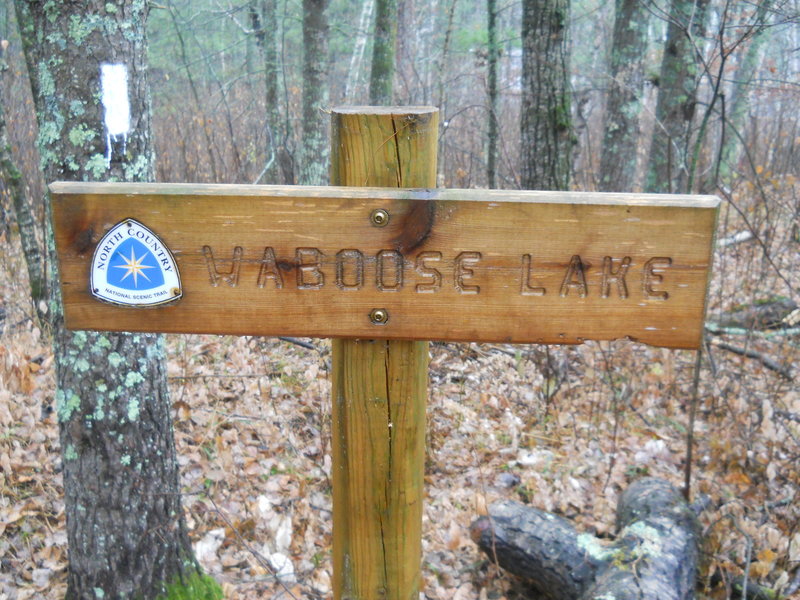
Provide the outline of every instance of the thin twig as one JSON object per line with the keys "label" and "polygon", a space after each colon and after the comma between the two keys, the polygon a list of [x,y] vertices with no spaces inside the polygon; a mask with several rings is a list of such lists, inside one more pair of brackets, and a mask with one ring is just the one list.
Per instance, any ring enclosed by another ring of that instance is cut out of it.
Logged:
{"label": "thin twig", "polygon": [[754,359],[760,362],[767,368],[777,373],[781,376],[789,381],[793,381],[793,377],[788,366],[781,365],[774,359],[760,352],[751,349],[743,348],[719,341],[714,340],[713,345],[720,348],[745,357]]}
{"label": "thin twig", "polygon": [[732,327],[725,327],[713,322],[705,322],[705,330],[716,335],[752,335],[767,339],[778,337],[790,337],[796,335],[800,335],[800,327],[773,330],[769,331],[762,331],[744,328]]}
{"label": "thin twig", "polygon": [[314,345],[308,342],[303,341],[297,338],[291,337],[279,337],[280,340],[293,344],[297,345],[306,349],[313,350],[319,352],[319,349]]}
{"label": "thin twig", "polygon": [[800,568],[798,568],[795,573],[794,577],[790,585],[785,589],[784,594],[787,598],[791,596],[800,589]]}
{"label": "thin twig", "polygon": [[794,413],[788,411],[780,410],[774,410],[774,414],[785,419],[800,423],[800,414]]}
{"label": "thin twig", "polygon": [[688,428],[687,435],[687,442],[686,457],[684,473],[684,485],[683,494],[687,502],[690,502],[691,496],[691,487],[692,469],[695,420],[699,394],[699,383],[702,360],[702,343],[700,347],[696,352],[696,357],[694,367],[694,374],[692,386],[692,395],[690,407]]}
{"label": "thin twig", "polygon": [[274,577],[276,582],[280,585],[291,598],[298,600],[286,584],[265,557],[243,538],[238,530],[223,511],[219,507],[211,495],[205,495],[213,506],[217,513],[234,534],[239,542],[256,560],[259,564]]}

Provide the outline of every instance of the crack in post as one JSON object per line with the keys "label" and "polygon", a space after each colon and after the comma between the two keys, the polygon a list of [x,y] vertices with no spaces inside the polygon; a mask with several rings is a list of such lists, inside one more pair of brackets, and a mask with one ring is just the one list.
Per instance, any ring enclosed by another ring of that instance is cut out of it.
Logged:
{"label": "crack in post", "polygon": [[[387,515],[390,508],[393,465],[393,423],[392,419],[390,369],[390,357],[389,355],[391,346],[388,341],[383,341],[384,347],[384,363],[385,389],[387,409],[387,422],[388,462],[386,475],[387,479],[385,483],[385,504],[384,509]],[[386,549],[386,533],[384,529],[384,513],[379,516],[380,521],[382,550],[383,554],[382,558],[384,573],[384,581],[387,585],[389,581],[388,565],[388,561]]]}
{"label": "crack in post", "polygon": [[396,172],[397,178],[397,187],[402,187],[402,168],[401,163],[399,146],[398,139],[398,134],[394,115],[392,115],[391,118],[393,133],[397,166]]}

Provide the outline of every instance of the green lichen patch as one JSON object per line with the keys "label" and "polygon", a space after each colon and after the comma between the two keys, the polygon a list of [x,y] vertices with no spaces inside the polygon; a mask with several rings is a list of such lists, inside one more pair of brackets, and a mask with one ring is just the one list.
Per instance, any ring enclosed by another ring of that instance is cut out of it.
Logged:
{"label": "green lichen patch", "polygon": [[85,124],[81,123],[71,129],[68,134],[69,141],[76,147],[82,147],[87,142],[93,140],[96,136],[95,132],[91,131]]}
{"label": "green lichen patch", "polygon": [[73,334],[72,339],[73,345],[77,347],[80,351],[84,348],[87,342],[88,338],[86,331],[77,331]]}
{"label": "green lichen patch", "polygon": [[95,15],[73,15],[70,17],[69,28],[69,38],[78,46],[82,45],[86,39],[95,30],[97,23],[96,25]]}
{"label": "green lichen patch", "polygon": [[55,394],[56,404],[56,409],[59,421],[64,422],[68,421],[76,410],[80,408],[81,402],[80,397],[72,391],[65,392],[60,390]]}
{"label": "green lichen patch", "polygon": [[577,536],[577,545],[591,557],[599,561],[605,561],[613,558],[616,551],[603,545],[597,538],[589,534],[581,534]]}
{"label": "green lichen patch", "polygon": [[653,558],[658,558],[661,553],[662,541],[663,535],[656,529],[641,521],[637,521],[624,529],[621,533],[622,536],[629,535],[634,535],[640,538],[641,542],[636,548],[635,552],[636,556],[634,558],[642,556],[647,556]]}
{"label": "green lichen patch", "polygon": [[78,455],[74,445],[70,444],[66,446],[63,455],[65,460],[69,461],[78,459]]}
{"label": "green lichen patch", "polygon": [[[97,402],[93,414],[94,420],[101,420],[105,417],[104,408],[104,401],[102,397],[98,397],[96,401]],[[105,384],[103,382],[102,386],[105,388]],[[99,391],[99,385],[98,388]]]}
{"label": "green lichen patch", "polygon": [[99,179],[103,178],[108,168],[105,157],[101,154],[97,153],[90,157],[85,166],[85,171],[95,179]]}
{"label": "green lichen patch", "polygon": [[151,163],[146,156],[139,155],[134,161],[123,165],[125,179],[133,181],[146,179],[150,172]]}
{"label": "green lichen patch", "polygon": [[165,584],[165,592],[159,595],[155,600],[220,600],[224,597],[223,592],[219,584],[211,577],[193,568],[192,572],[182,577],[176,577],[172,582]]}
{"label": "green lichen patch", "polygon": [[60,8],[59,3],[54,0],[47,0],[43,6],[45,14],[47,18],[50,23],[55,23],[60,13]]}
{"label": "green lichen patch", "polygon": [[138,419],[140,412],[140,405],[138,399],[133,399],[128,402],[127,408],[127,414],[129,422],[133,422]]}
{"label": "green lichen patch", "polygon": [[52,97],[55,93],[55,83],[51,73],[46,62],[41,62],[38,66],[38,74],[39,94],[43,97]]}
{"label": "green lichen patch", "polygon": [[38,145],[45,145],[53,143],[59,140],[60,138],[61,131],[56,122],[52,121],[46,121],[40,128],[38,138]]}
{"label": "green lichen patch", "polygon": [[97,340],[95,344],[94,348],[92,348],[92,352],[100,353],[102,350],[106,350],[112,348],[111,343],[107,336],[103,335],[100,335]]}
{"label": "green lichen patch", "polygon": [[129,371],[126,375],[124,384],[126,388],[130,388],[135,386],[145,381],[145,379],[143,375],[137,371]]}
{"label": "green lichen patch", "polygon": [[69,105],[69,110],[71,115],[75,117],[79,117],[83,115],[86,111],[85,106],[83,102],[79,100],[72,100]]}
{"label": "green lichen patch", "polygon": [[119,367],[119,365],[124,361],[123,357],[119,353],[115,352],[111,352],[108,356],[108,361],[111,367],[115,369]]}

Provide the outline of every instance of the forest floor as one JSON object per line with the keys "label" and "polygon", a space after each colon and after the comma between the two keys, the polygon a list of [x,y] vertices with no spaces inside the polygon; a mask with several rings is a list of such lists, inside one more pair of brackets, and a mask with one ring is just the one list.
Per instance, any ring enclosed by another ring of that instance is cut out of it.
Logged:
{"label": "forest floor", "polygon": [[[634,479],[645,474],[662,477],[681,488],[686,466],[689,411],[693,399],[694,352],[667,350],[623,341],[569,347],[431,344],[423,547],[424,597],[439,600],[522,598],[526,592],[519,581],[490,564],[469,538],[469,525],[494,501],[509,497],[572,519],[583,530],[612,538],[615,506],[621,492]],[[200,563],[223,584],[227,598],[330,598],[331,576],[330,396],[330,343],[312,339],[313,350],[275,339],[169,335],[169,373],[186,518]],[[800,341],[797,336],[750,332],[746,335],[710,335],[699,382],[691,487],[694,497],[707,496],[709,504],[700,517],[705,536],[702,583],[707,598],[732,598],[724,583],[747,571],[754,581],[774,589],[790,590],[800,583]],[[49,341],[33,323],[24,263],[15,232],[0,240],[0,600],[64,597],[67,553],[57,425],[52,409],[54,365]],[[777,295],[798,301],[800,250],[797,240],[798,185],[781,180],[768,188],[770,211],[739,198],[744,211],[722,210],[719,238],[747,229],[741,217],[770,237],[717,248],[708,317],[716,322],[737,309]],[[767,368],[761,360],[737,355],[717,345],[720,340],[774,359],[794,380]],[[280,582],[273,574],[283,566]]]}

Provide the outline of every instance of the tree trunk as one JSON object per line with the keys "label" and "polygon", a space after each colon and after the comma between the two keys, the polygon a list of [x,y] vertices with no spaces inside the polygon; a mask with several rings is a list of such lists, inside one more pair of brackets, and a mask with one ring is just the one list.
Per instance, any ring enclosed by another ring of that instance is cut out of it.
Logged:
{"label": "tree trunk", "polygon": [[647,5],[639,0],[617,0],[610,61],[610,74],[609,91],[604,120],[603,140],[600,165],[599,191],[632,192],[636,183],[637,152],[640,132],[639,122],[644,88],[643,58],[647,48],[648,12]]}
{"label": "tree trunk", "polygon": [[765,24],[774,2],[768,1],[762,1],[757,4],[755,22],[751,25],[754,30],[753,36],[746,48],[733,77],[732,103],[728,111],[725,127],[726,134],[722,142],[719,173],[721,181],[728,181],[738,162],[742,146],[739,135],[743,135],[743,127],[749,107],[750,90],[757,72],[763,46],[769,36]]}
{"label": "tree trunk", "polygon": [[651,144],[646,186],[646,191],[658,193],[687,193],[688,169],[687,159],[691,140],[691,127],[695,112],[701,65],[698,56],[699,48],[708,0],[671,0],[666,43],[662,59],[658,83],[659,90],[656,111],[656,121]]}
{"label": "tree trunk", "polygon": [[328,22],[326,12],[329,0],[303,0],[303,41],[304,45],[303,74],[302,140],[300,168],[300,183],[306,185],[326,185],[328,178],[328,160],[329,156],[328,119],[323,112],[328,102],[329,93],[327,77],[329,60],[328,55]]}
{"label": "tree trunk", "polygon": [[368,28],[373,12],[375,0],[364,0],[362,6],[356,38],[352,53],[345,86],[345,104],[352,104],[356,96],[356,91],[360,81],[360,74],[364,53],[369,36]]}
{"label": "tree trunk", "polygon": [[569,186],[573,143],[568,72],[568,36],[569,0],[523,0],[522,39],[521,166],[521,182],[523,189],[558,190],[567,190]]}
{"label": "tree trunk", "polygon": [[279,97],[281,68],[278,55],[278,33],[277,4],[276,0],[262,0],[260,12],[254,10],[253,15],[254,27],[258,44],[262,51],[265,74],[265,99],[267,142],[267,161],[261,181],[268,184],[279,184],[292,180],[291,173],[287,174],[284,165],[288,164],[285,145],[286,132],[282,124]]}
{"label": "tree trunk", "polygon": [[[195,561],[184,523],[165,371],[164,345],[161,336],[67,331],[64,326],[58,285],[51,285],[50,308],[56,364],[56,402],[61,442],[69,559],[67,598],[152,598],[179,588],[194,589],[201,598],[222,597],[218,585],[201,573]],[[152,180],[154,163],[150,132],[150,108],[146,72],[145,3],[131,0],[111,4],[97,0],[65,3],[17,1],[16,7],[30,73],[39,126],[39,147],[46,180]],[[52,281],[56,281],[56,259],[51,230],[47,232]],[[88,253],[104,232],[98,230],[86,244]]]}
{"label": "tree trunk", "polygon": [[490,506],[490,517],[480,517],[471,527],[472,537],[485,553],[502,567],[529,580],[538,593],[551,600],[600,600],[607,597],[622,600],[637,600],[641,598],[657,598],[661,600],[688,600],[694,598],[697,564],[699,553],[699,529],[694,512],[686,503],[680,491],[665,481],[653,478],[644,478],[633,483],[621,497],[616,516],[617,537],[613,543],[607,543],[589,534],[580,534],[567,519],[510,501],[503,501]]}
{"label": "tree trunk", "polygon": [[395,48],[397,32],[397,0],[375,0],[376,6],[376,12],[370,82],[370,105],[392,105],[393,93],[393,82],[395,63]]}
{"label": "tree trunk", "polygon": [[499,53],[496,36],[496,0],[487,0],[487,82],[489,104],[487,146],[487,184],[490,189],[496,188],[496,165],[498,130],[498,100],[497,77],[497,65]]}
{"label": "tree trunk", "polygon": [[[46,298],[45,267],[38,237],[34,207],[25,193],[22,176],[14,163],[5,118],[5,112],[2,101],[0,101],[0,176],[1,192],[6,191],[11,198],[27,268],[32,300],[41,325],[45,325],[46,313],[41,309],[41,304]],[[0,90],[4,86],[8,67],[4,54],[4,50],[0,48]],[[3,227],[9,226],[4,218]]]}

